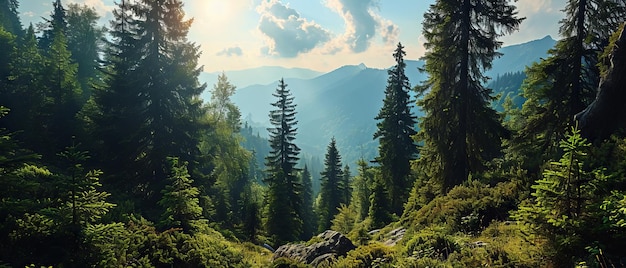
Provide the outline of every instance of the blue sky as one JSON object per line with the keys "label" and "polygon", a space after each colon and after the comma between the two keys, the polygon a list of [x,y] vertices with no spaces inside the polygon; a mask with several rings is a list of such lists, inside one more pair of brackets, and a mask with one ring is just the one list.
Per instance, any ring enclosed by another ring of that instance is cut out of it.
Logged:
{"label": "blue sky", "polygon": [[[363,63],[370,67],[387,68],[393,64],[392,52],[399,40],[404,44],[408,59],[416,59],[424,54],[421,22],[425,11],[435,0],[183,0],[187,16],[195,19],[190,32],[189,40],[201,46],[202,54],[200,62],[206,72],[237,70],[265,66],[275,66],[307,68],[319,71],[329,71],[343,65]],[[507,45],[517,44],[551,35],[558,40],[558,22],[563,16],[561,11],[566,4],[566,0],[517,0],[519,15],[526,18],[519,31],[501,39]],[[23,24],[42,22],[42,17],[48,17],[52,9],[52,0],[20,0],[20,11]],[[105,24],[111,17],[111,11],[115,6],[114,0],[64,0],[62,4],[76,3],[85,4],[96,9]]]}

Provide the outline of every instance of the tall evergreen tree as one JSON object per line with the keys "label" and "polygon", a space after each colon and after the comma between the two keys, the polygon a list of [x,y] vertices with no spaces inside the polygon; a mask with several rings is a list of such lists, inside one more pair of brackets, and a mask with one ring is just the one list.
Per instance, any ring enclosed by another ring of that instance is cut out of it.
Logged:
{"label": "tall evergreen tree", "polygon": [[109,51],[107,56],[111,63],[108,70],[111,82],[97,93],[93,118],[94,126],[108,157],[124,163],[128,176],[117,176],[118,180],[124,180],[123,184],[131,185],[131,191],[150,203],[159,199],[159,194],[164,185],[166,177],[167,157],[176,156],[182,161],[188,162],[192,171],[198,152],[198,134],[201,127],[199,119],[203,112],[202,103],[199,97],[205,86],[198,83],[198,76],[201,70],[198,66],[199,51],[196,45],[186,39],[192,20],[185,20],[181,0],[157,1],[141,0],[130,3],[122,1],[114,14],[116,19],[113,26],[114,43]]}
{"label": "tall evergreen tree", "polygon": [[590,0],[570,0],[565,7],[565,17],[561,22],[560,33],[563,37],[549,53],[548,57],[534,64],[527,69],[527,77],[524,81],[522,88],[522,94],[527,100],[524,104],[518,117],[517,129],[520,133],[515,137],[514,149],[524,155],[527,168],[531,168],[550,158],[555,157],[558,150],[558,142],[564,137],[566,128],[573,123],[574,115],[580,112],[593,101],[600,78],[600,72],[598,68],[598,56],[607,44],[612,33],[619,26],[626,14],[626,2],[622,0],[610,0],[606,1]]}
{"label": "tall evergreen tree", "polygon": [[87,100],[91,93],[91,83],[94,83],[99,78],[100,54],[103,50],[103,43],[105,28],[97,25],[100,18],[95,9],[85,5],[71,4],[68,7],[66,17],[67,25],[67,29],[66,33],[68,41],[68,47],[72,54],[72,60],[78,64],[77,75],[83,91],[83,100]]}
{"label": "tall evergreen tree", "polygon": [[19,37],[23,35],[22,25],[20,20],[18,11],[19,5],[18,0],[0,0],[0,26],[4,28],[7,31]]}
{"label": "tall evergreen tree", "polygon": [[77,64],[73,63],[71,59],[71,54],[67,47],[67,40],[62,32],[58,31],[55,35],[44,62],[44,66],[43,81],[45,81],[46,89],[45,95],[50,99],[44,103],[44,114],[43,135],[42,139],[31,141],[38,146],[34,150],[40,152],[45,156],[53,156],[73,144],[73,138],[80,135],[81,127],[77,118],[77,114],[81,108],[80,97],[82,93],[77,77]]}
{"label": "tall evergreen tree", "polygon": [[301,186],[296,175],[296,166],[300,149],[294,142],[297,130],[296,126],[294,98],[282,78],[273,96],[278,99],[272,105],[277,109],[270,111],[269,118],[273,127],[268,128],[271,149],[270,154],[266,157],[267,177],[265,182],[268,186],[266,214],[266,231],[273,239],[275,244],[279,245],[285,242],[297,240],[302,232],[302,221],[299,214],[302,206]]}
{"label": "tall evergreen tree", "polygon": [[49,49],[52,44],[55,37],[58,33],[67,34],[67,19],[66,10],[62,4],[60,0],[54,0],[53,5],[53,10],[51,14],[50,18],[44,18],[45,22],[37,25],[42,34],[39,41],[39,47],[45,51]]}
{"label": "tall evergreen tree", "polygon": [[389,77],[385,91],[385,98],[383,102],[383,106],[375,120],[382,120],[377,123],[378,130],[374,133],[374,139],[379,138],[379,155],[375,160],[380,166],[385,185],[390,193],[392,213],[402,214],[403,203],[408,199],[408,190],[411,184],[410,173],[410,161],[416,157],[417,149],[412,137],[416,134],[415,128],[416,118],[411,111],[411,104],[409,92],[411,88],[405,72],[406,65],[403,58],[406,54],[402,45],[399,42],[393,54],[396,64],[388,72]]}
{"label": "tall evergreen tree", "polygon": [[393,220],[390,214],[390,205],[388,201],[388,193],[383,181],[379,173],[378,176],[374,176],[371,192],[369,199],[369,211],[368,216],[371,221],[371,228],[381,228],[388,224]]}
{"label": "tall evergreen tree", "polygon": [[424,69],[429,73],[429,78],[417,90],[422,94],[426,94],[419,104],[426,114],[420,123],[419,141],[425,143],[420,155],[421,166],[429,173],[431,178],[438,180],[444,192],[467,179],[470,174],[483,169],[483,162],[499,154],[500,140],[509,134],[501,124],[499,115],[491,108],[490,103],[493,99],[490,89],[483,86],[488,79],[482,72],[491,68],[493,59],[500,54],[496,51],[502,45],[498,38],[517,29],[522,20],[516,17],[517,9],[506,0],[482,0],[478,1],[464,0],[438,0],[430,8],[423,23],[427,52],[425,56],[426,61]]}
{"label": "tall evergreen tree", "polygon": [[352,176],[349,165],[344,165],[342,172],[342,177],[340,183],[340,188],[342,191],[341,203],[345,204],[347,207],[350,203],[350,201],[352,190]]}
{"label": "tall evergreen tree", "polygon": [[350,206],[354,206],[357,214],[357,221],[362,221],[369,215],[371,190],[373,185],[373,176],[372,171],[368,164],[365,160],[361,159],[357,161],[358,169],[358,175],[354,179],[352,183],[352,193]]}
{"label": "tall evergreen tree", "polygon": [[333,136],[329,145],[328,145],[324,163],[325,164],[325,168],[321,175],[322,175],[321,180],[320,200],[317,208],[319,217],[318,231],[322,232],[330,228],[332,220],[337,213],[344,197],[344,193],[342,184],[343,176],[341,158],[336,146],[336,142]]}
{"label": "tall evergreen tree", "polygon": [[303,225],[302,230],[301,240],[305,241],[310,239],[313,236],[317,226],[316,216],[313,211],[314,207],[313,208],[314,199],[312,185],[312,178],[307,166],[306,164],[301,174],[302,194],[302,204],[300,212],[300,216],[302,220]]}

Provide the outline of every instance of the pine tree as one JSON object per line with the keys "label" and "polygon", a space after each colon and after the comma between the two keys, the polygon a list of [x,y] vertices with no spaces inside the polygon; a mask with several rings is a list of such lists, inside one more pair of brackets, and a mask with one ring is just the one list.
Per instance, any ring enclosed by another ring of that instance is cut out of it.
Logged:
{"label": "pine tree", "polygon": [[271,149],[270,154],[266,157],[267,177],[265,182],[268,186],[266,201],[266,231],[273,239],[275,244],[279,245],[285,242],[297,240],[302,232],[302,222],[299,214],[302,206],[301,187],[296,175],[296,166],[300,149],[294,142],[297,130],[296,126],[297,122],[295,118],[296,113],[294,99],[282,78],[273,96],[278,99],[272,105],[277,109],[270,111],[270,123],[274,126],[268,129]]}
{"label": "pine tree", "polygon": [[399,214],[402,212],[403,204],[408,199],[408,190],[411,184],[410,173],[410,161],[416,156],[417,148],[413,141],[413,137],[416,133],[414,128],[416,123],[416,118],[411,111],[411,104],[409,92],[410,86],[408,79],[405,74],[405,69],[406,65],[403,58],[406,54],[402,45],[399,42],[393,54],[396,64],[388,72],[389,77],[385,91],[385,98],[383,102],[383,106],[375,120],[382,120],[376,124],[378,129],[374,135],[374,139],[379,138],[379,155],[374,161],[380,164],[385,185],[388,189],[391,199],[391,208],[393,213]]}
{"label": "pine tree", "polygon": [[483,86],[489,80],[481,72],[490,68],[493,59],[500,54],[496,51],[501,45],[498,38],[517,29],[523,19],[516,18],[517,10],[506,0],[457,1],[447,0],[438,0],[430,8],[423,23],[427,52],[425,56],[426,61],[424,69],[430,75],[427,81],[418,87],[418,92],[426,95],[418,103],[426,113],[420,124],[420,131],[417,137],[425,145],[420,153],[420,165],[429,173],[429,177],[439,181],[443,191],[447,191],[456,185],[468,179],[469,175],[482,170],[484,162],[499,154],[500,140],[509,134],[501,124],[499,115],[491,108],[490,103],[493,99],[490,89]]}
{"label": "pine tree", "polygon": [[322,232],[330,228],[332,220],[337,213],[345,195],[342,186],[343,174],[342,170],[341,157],[337,149],[335,140],[333,136],[329,145],[328,145],[324,163],[325,167],[324,171],[321,173],[322,177],[320,195],[320,200],[317,209],[317,213],[319,216],[318,232]]}
{"label": "pine tree", "polygon": [[524,81],[522,88],[522,96],[527,99],[520,111],[518,129],[519,133],[515,138],[513,148],[525,157],[526,166],[535,172],[539,171],[535,167],[542,162],[555,156],[558,151],[558,142],[565,136],[565,131],[573,123],[574,115],[580,112],[593,101],[600,78],[598,66],[598,56],[607,44],[612,32],[619,26],[626,14],[626,2],[619,0],[600,1],[592,0],[569,0],[565,8],[565,17],[561,22],[560,33],[563,37],[549,53],[548,57],[534,64],[527,69],[527,77]]}
{"label": "pine tree", "polygon": [[302,220],[303,225],[302,230],[302,234],[300,239],[304,241],[309,240],[314,234],[317,228],[316,216],[314,213],[313,208],[314,199],[312,185],[312,178],[307,166],[306,164],[301,174],[302,194],[302,206],[300,212],[300,216]]}
{"label": "pine tree", "polygon": [[193,186],[193,181],[188,172],[186,162],[180,163],[178,158],[172,157],[168,159],[170,166],[170,174],[168,178],[169,183],[162,191],[163,195],[162,199],[158,202],[164,209],[161,219],[161,226],[172,228],[177,227],[182,229],[186,232],[191,232],[195,226],[195,222],[199,219],[202,214],[202,208],[200,207],[198,198],[199,192],[198,188]]}

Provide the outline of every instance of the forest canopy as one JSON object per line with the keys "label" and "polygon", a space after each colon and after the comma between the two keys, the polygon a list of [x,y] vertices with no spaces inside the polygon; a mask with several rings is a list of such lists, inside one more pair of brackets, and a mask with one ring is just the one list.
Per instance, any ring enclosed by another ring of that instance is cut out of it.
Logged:
{"label": "forest canopy", "polygon": [[[375,118],[377,157],[347,164],[335,136],[328,138],[324,156],[305,155],[298,143],[299,109],[288,80],[278,77],[268,116],[270,124],[263,134],[246,122],[232,98],[238,87],[222,72],[214,85],[201,84],[200,47],[187,39],[193,20],[185,17],[183,0],[141,0],[116,2],[109,25],[99,25],[100,17],[93,7],[53,0],[51,13],[35,26],[21,25],[18,0],[0,0],[0,267],[305,267],[312,264],[299,256],[273,257],[274,250],[332,244],[318,233],[340,232],[342,241],[349,241],[349,251],[310,256],[318,267],[481,267],[617,267],[626,266],[626,135],[620,124],[599,130],[580,129],[573,117],[594,102],[598,88],[624,89],[613,69],[623,65],[625,0],[569,0],[564,6],[559,39],[548,55],[519,73],[508,73],[491,80],[485,73],[500,54],[501,38],[518,30],[524,22],[513,0],[436,0],[423,15],[425,81],[409,81],[405,48],[401,42],[388,54],[395,64],[388,70],[382,105]],[[505,97],[494,94],[494,88],[504,88]],[[598,94],[596,106],[606,105]],[[613,101],[610,109],[624,111]],[[200,98],[206,90],[211,98]],[[416,106],[424,115],[415,115]]]}

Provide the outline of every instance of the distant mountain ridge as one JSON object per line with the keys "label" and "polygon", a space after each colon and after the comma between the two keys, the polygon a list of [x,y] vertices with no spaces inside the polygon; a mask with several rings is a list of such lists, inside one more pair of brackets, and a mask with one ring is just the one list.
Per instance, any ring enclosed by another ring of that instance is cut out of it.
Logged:
{"label": "distant mountain ridge", "polygon": [[[276,66],[266,66],[255,68],[231,71],[224,71],[230,82],[239,88],[247,87],[252,85],[259,84],[263,85],[275,82],[277,76],[286,78],[309,79],[319,76],[323,73],[308,69],[302,68],[287,68]],[[201,82],[207,83],[207,87],[210,88],[217,82],[217,77],[223,72],[214,72],[210,73],[204,72],[200,75]]]}
{"label": "distant mountain ridge", "polygon": [[[388,76],[386,69],[367,68],[364,64],[343,66],[324,74],[320,74],[310,78],[291,78],[287,75],[276,75],[272,77],[263,77],[264,81],[240,88],[227,72],[229,79],[238,89],[232,99],[239,107],[244,118],[257,126],[269,126],[269,112],[273,107],[269,104],[275,101],[272,95],[280,78],[285,76],[285,81],[295,98],[298,124],[298,133],[296,143],[302,148],[303,152],[315,156],[323,156],[326,147],[332,136],[336,138],[338,148],[346,164],[354,165],[355,161],[360,158],[371,160],[377,155],[377,141],[372,139],[376,126],[375,117],[381,108]],[[504,55],[493,62],[493,69],[486,72],[487,76],[494,78],[507,73],[524,71],[525,67],[547,55],[547,51],[557,42],[549,36],[544,38],[517,45],[503,47],[500,51]],[[406,73],[411,85],[414,86],[427,79],[427,74],[417,70],[425,64],[420,60],[406,60]],[[422,113],[414,106],[414,113],[419,117]],[[315,75],[310,72],[303,71],[304,74]]]}

